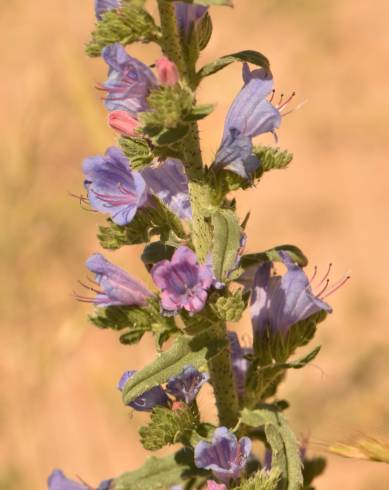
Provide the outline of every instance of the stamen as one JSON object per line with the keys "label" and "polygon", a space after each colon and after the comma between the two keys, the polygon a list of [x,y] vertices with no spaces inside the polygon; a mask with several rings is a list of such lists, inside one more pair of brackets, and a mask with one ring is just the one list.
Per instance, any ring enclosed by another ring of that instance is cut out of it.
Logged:
{"label": "stamen", "polygon": [[329,263],[328,269],[326,273],[320,282],[317,286],[318,287],[320,287],[323,283],[328,277],[330,273],[332,267],[332,263]]}
{"label": "stamen", "polygon": [[283,92],[280,96],[279,103],[278,101],[277,108],[279,108],[283,100],[284,96]]}
{"label": "stamen", "polygon": [[317,272],[318,268],[315,264],[314,269],[314,271],[312,276],[309,281],[309,284],[313,283],[311,282],[315,279]]}
{"label": "stamen", "polygon": [[77,282],[82,286],[88,290],[89,290],[97,294],[103,294],[103,292],[98,290],[83,283],[82,281],[78,280]]}
{"label": "stamen", "polygon": [[271,95],[270,99],[269,100],[270,104],[273,100],[275,95],[275,89],[273,89]]}
{"label": "stamen", "polygon": [[351,277],[352,276],[348,275],[330,288],[330,290],[321,298],[319,299],[323,299],[327,297],[332,294],[344,285]]}
{"label": "stamen", "polygon": [[282,114],[283,118],[284,117],[300,109],[309,101],[307,100],[305,100],[299,104],[294,108]]}
{"label": "stamen", "polygon": [[317,294],[316,295],[319,299],[320,297],[324,292],[327,288],[329,284],[330,280],[328,279],[327,278],[326,283],[323,289]]}
{"label": "stamen", "polygon": [[282,103],[282,97],[284,96],[281,96],[281,98],[278,105],[277,106],[277,110],[278,108],[279,112],[283,112],[282,111],[291,101],[295,96],[297,94],[294,92],[292,92],[291,96],[286,100]]}

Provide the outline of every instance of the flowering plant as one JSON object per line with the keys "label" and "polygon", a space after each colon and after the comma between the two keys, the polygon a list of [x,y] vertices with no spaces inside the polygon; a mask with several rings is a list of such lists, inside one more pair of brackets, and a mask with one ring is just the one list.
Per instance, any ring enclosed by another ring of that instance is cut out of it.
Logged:
{"label": "flowering plant", "polygon": [[[293,156],[278,147],[257,146],[252,139],[268,131],[276,136],[288,100],[273,104],[273,77],[268,59],[261,53],[249,50],[223,56],[199,69],[196,62],[212,35],[210,5],[230,5],[229,0],[199,0],[198,5],[188,1],[158,0],[159,23],[146,11],[143,0],[95,0],[96,28],[86,50],[90,56],[101,56],[108,67],[108,79],[101,84],[110,127],[118,133],[118,146],[107,149],[106,154],[86,158],[83,162],[85,201],[108,219],[98,235],[102,247],[111,251],[134,244],[145,244],[141,258],[155,285],[152,291],[97,252],[85,264],[95,276],[94,286],[76,297],[97,307],[91,319],[96,326],[121,331],[120,342],[130,345],[140,342],[146,331],[155,337],[158,354],[152,363],[135,372],[131,365],[118,382],[124,405],[150,414],[149,423],[139,431],[143,446],[151,452],[174,443],[183,447],[165,458],[150,457],[142,468],[103,481],[97,489],[148,490],[167,488],[239,489],[243,490],[312,489],[311,481],[325,469],[323,458],[307,459],[305,446],[297,441],[284,415],[289,403],[276,399],[277,390],[289,369],[300,369],[317,357],[319,346],[296,361],[294,353],[313,339],[318,324],[332,311],[325,299],[348,279],[329,286],[329,271],[320,281],[306,276],[307,259],[298,247],[286,244],[253,254],[244,254],[247,218],[238,217],[232,191],[252,187],[269,170],[286,168]],[[214,107],[197,103],[196,90],[204,79],[234,62],[242,63],[243,86],[228,110],[220,146],[212,162],[204,163],[199,142],[197,121],[208,116]],[[137,41],[158,43],[163,54],[151,67],[129,55],[125,46]],[[218,425],[212,425],[196,404],[197,394],[207,382],[212,386],[218,413]],[[253,344],[243,346],[229,324],[239,321],[245,309],[250,308],[253,330]],[[91,489],[85,482],[68,479],[61,470],[53,470],[48,483],[50,490]],[[258,441],[264,446],[261,456],[253,442]]]}

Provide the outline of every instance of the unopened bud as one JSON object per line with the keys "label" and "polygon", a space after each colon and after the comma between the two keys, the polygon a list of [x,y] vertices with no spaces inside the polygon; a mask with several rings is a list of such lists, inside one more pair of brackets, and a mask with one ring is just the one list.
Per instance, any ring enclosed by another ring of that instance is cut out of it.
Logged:
{"label": "unopened bud", "polygon": [[174,62],[170,61],[167,57],[163,57],[158,59],[155,64],[160,82],[164,85],[172,86],[176,84],[179,80],[179,73],[177,67]]}
{"label": "unopened bud", "polygon": [[125,136],[136,136],[136,130],[139,124],[139,122],[126,111],[118,110],[110,112],[108,120],[110,127],[117,131],[121,134]]}

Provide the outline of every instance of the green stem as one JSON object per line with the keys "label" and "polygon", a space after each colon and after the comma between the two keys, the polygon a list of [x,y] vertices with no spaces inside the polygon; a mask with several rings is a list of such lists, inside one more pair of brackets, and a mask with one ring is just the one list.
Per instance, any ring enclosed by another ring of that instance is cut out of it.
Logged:
{"label": "green stem", "polygon": [[[192,239],[199,262],[204,263],[212,245],[212,229],[210,223],[210,217],[215,207],[212,197],[212,190],[205,179],[199,139],[197,123],[193,122],[189,131],[182,144],[189,183],[189,189],[192,211]],[[226,347],[216,356],[208,362],[209,371],[215,395],[220,424],[230,427],[235,426],[238,420],[239,412],[239,402],[235,386],[229,349]],[[166,0],[158,0],[158,6],[160,15],[163,40],[162,44],[164,52],[177,66],[182,77],[190,87],[195,86],[195,69],[187,63],[178,30],[173,2]],[[229,346],[226,323],[220,323],[213,326],[215,341],[220,340]]]}

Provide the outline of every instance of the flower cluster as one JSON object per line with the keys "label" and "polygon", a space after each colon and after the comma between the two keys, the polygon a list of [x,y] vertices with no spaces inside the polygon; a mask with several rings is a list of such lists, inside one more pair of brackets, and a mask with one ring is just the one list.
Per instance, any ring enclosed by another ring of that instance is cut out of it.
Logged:
{"label": "flower cluster", "polygon": [[[85,265],[94,278],[81,283],[89,293],[76,295],[77,300],[97,306],[92,321],[100,327],[126,331],[120,342],[135,345],[146,333],[155,337],[158,355],[148,366],[124,371],[117,385],[126,406],[143,413],[149,424],[139,430],[144,448],[152,450],[179,443],[185,448],[166,458],[151,458],[141,469],[101,482],[97,490],[129,489],[138,488],[206,488],[216,490],[235,488],[309,488],[312,479],[305,481],[300,465],[306,454],[299,449],[282,412],[285,404],[276,403],[273,397],[290,367],[302,367],[316,356],[317,348],[298,362],[290,360],[296,349],[306,345],[316,332],[316,324],[333,311],[325,299],[347,281],[347,276],[331,286],[328,273],[318,282],[315,271],[310,280],[305,273],[306,258],[297,247],[286,245],[253,254],[245,254],[247,220],[239,217],[230,191],[240,187],[244,189],[260,177],[262,171],[285,167],[292,157],[278,148],[267,147],[261,152],[253,139],[267,132],[276,137],[288,99],[273,105],[274,81],[267,57],[253,50],[227,55],[198,69],[196,63],[212,32],[209,4],[229,4],[229,0],[203,0],[201,5],[182,1],[158,0],[160,24],[155,23],[141,0],[95,0],[95,13],[100,34],[105,33],[100,55],[108,68],[108,78],[100,85],[109,124],[119,141],[102,155],[89,156],[83,163],[85,202],[107,220],[98,236],[103,247],[112,250],[137,243],[145,245],[141,258],[149,275],[145,285],[99,253],[91,254]],[[196,89],[204,78],[237,61],[242,63],[243,85],[226,114],[222,138],[213,160],[203,163],[197,121],[208,115],[213,106],[197,105]],[[141,31],[149,21],[155,26],[154,42],[163,47],[161,55],[149,65],[132,56],[127,45],[134,41],[151,42]],[[92,488],[84,482],[68,479],[61,470],[54,470],[48,479],[49,490],[78,490]],[[250,308],[253,343],[241,343],[237,334],[227,323],[237,322],[246,307]],[[210,423],[198,394],[207,382],[214,393],[219,423]],[[261,463],[254,440],[264,442],[265,458]],[[287,468],[290,463],[295,468],[293,477]]]}

